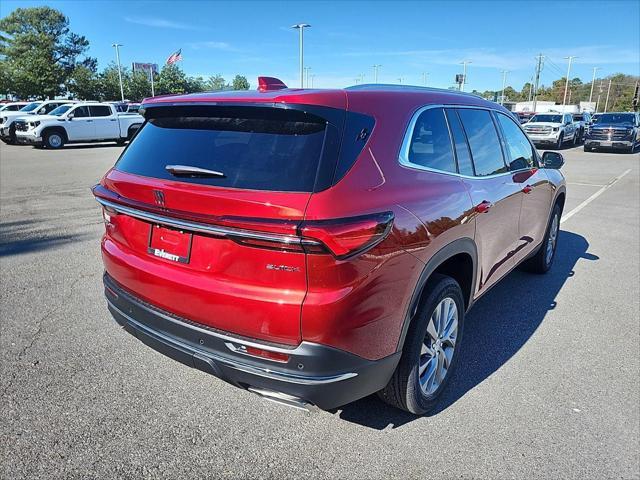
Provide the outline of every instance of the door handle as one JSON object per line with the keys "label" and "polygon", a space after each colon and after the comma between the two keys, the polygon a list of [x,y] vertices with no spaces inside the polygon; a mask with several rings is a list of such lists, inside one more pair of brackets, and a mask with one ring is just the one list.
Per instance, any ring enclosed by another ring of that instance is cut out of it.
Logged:
{"label": "door handle", "polygon": [[111,122],[115,122],[118,120],[116,119],[110,119]]}
{"label": "door handle", "polygon": [[488,213],[488,212],[493,205],[491,202],[487,201],[483,201],[475,207],[475,211],[478,213]]}
{"label": "door handle", "polygon": [[526,185],[522,190],[523,193],[528,194],[532,192],[533,188],[531,185]]}
{"label": "door handle", "polygon": [[92,120],[87,120],[87,123],[91,123],[94,121]]}

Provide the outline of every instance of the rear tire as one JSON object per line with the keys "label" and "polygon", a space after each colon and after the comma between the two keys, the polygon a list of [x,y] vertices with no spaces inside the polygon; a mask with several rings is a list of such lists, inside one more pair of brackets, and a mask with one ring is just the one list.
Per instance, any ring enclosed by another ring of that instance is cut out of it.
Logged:
{"label": "rear tire", "polygon": [[458,283],[449,277],[435,273],[430,279],[421,304],[409,327],[406,338],[401,359],[392,377],[386,387],[378,392],[378,396],[388,404],[417,415],[425,414],[435,407],[455,368],[459,355],[464,323],[464,303],[462,291]]}
{"label": "rear tire", "polygon": [[561,215],[561,209],[560,205],[556,204],[553,209],[543,241],[538,251],[535,255],[523,263],[523,268],[528,271],[533,273],[544,274],[551,268],[556,253],[559,234],[559,230]]}
{"label": "rear tire", "polygon": [[59,149],[63,147],[65,142],[64,136],[61,132],[57,131],[46,132],[43,139],[43,143],[46,148],[55,149]]}

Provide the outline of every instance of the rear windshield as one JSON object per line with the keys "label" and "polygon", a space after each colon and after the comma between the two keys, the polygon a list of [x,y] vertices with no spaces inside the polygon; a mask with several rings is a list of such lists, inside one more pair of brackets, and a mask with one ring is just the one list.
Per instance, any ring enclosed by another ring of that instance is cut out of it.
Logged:
{"label": "rear windshield", "polygon": [[[276,191],[309,192],[313,190],[325,136],[326,120],[302,111],[277,108],[251,107],[199,107],[193,108],[151,108],[147,115],[148,119],[116,164],[116,170],[149,177],[224,187]],[[224,176],[176,176],[165,169],[166,165],[182,165],[221,172]]]}
{"label": "rear windshield", "polygon": [[537,114],[529,121],[533,123],[538,122],[563,123],[562,122],[562,115],[542,114]]}

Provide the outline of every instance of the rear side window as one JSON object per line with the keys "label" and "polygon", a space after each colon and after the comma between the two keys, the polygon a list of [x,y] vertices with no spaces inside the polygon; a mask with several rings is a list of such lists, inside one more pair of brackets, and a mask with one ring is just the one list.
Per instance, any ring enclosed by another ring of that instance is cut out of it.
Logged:
{"label": "rear side window", "polygon": [[455,110],[447,109],[446,112],[447,118],[454,142],[459,173],[468,176],[474,176],[474,171],[468,145],[461,123]]}
{"label": "rear side window", "polygon": [[513,121],[502,114],[497,114],[497,117],[503,131],[506,144],[508,157],[507,162],[511,171],[516,170],[536,167],[533,149],[531,145],[522,131]]}
{"label": "rear side window", "polygon": [[443,109],[439,108],[428,109],[421,113],[417,119],[413,131],[407,155],[408,161],[412,164],[437,170],[455,173],[457,171],[453,154],[450,136],[445,118]]}
{"label": "rear side window", "polygon": [[91,112],[91,115],[95,117],[107,116],[111,116],[111,111],[110,107],[102,105],[93,105],[89,107]]}
{"label": "rear side window", "polygon": [[458,113],[467,136],[475,168],[476,176],[487,176],[506,172],[507,168],[504,162],[500,142],[497,131],[489,111],[485,110],[469,109],[459,109]]}
{"label": "rear side window", "polygon": [[[301,110],[258,107],[179,107],[171,108],[149,108],[148,119],[116,164],[117,170],[149,177],[223,187],[276,191],[309,192],[313,190],[325,138],[326,121],[319,117]],[[223,177],[187,176],[176,177],[165,169],[166,165],[182,165],[223,172]]]}

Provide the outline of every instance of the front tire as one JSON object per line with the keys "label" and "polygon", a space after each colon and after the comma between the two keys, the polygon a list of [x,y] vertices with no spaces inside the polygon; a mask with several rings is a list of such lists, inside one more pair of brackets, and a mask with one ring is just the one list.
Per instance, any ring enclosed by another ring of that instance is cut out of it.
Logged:
{"label": "front tire", "polygon": [[561,149],[564,142],[564,135],[561,133],[559,136],[555,146],[557,150]]}
{"label": "front tire", "polygon": [[65,139],[63,134],[57,131],[52,131],[45,134],[43,139],[43,143],[46,148],[55,149],[59,149],[63,147],[65,142]]}
{"label": "front tire", "polygon": [[551,268],[556,253],[559,234],[559,230],[561,215],[561,207],[557,203],[554,207],[543,241],[539,249],[534,256],[524,262],[523,267],[528,271],[533,273],[544,274]]}
{"label": "front tire", "polygon": [[435,407],[445,388],[455,368],[459,354],[464,322],[464,303],[462,291],[458,283],[449,277],[435,273],[430,279],[419,309],[412,321],[408,331],[401,359],[391,379],[385,388],[378,392],[380,398],[391,405],[417,415],[425,414]]}

